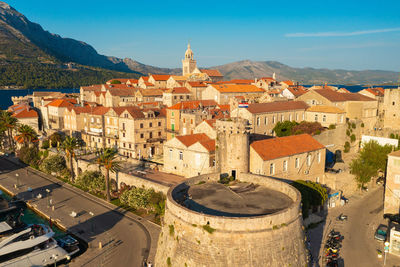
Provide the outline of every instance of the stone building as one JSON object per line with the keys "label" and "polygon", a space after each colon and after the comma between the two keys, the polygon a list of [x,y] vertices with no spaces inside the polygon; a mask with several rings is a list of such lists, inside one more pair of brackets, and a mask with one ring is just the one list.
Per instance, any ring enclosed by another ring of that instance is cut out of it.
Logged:
{"label": "stone building", "polygon": [[249,104],[247,108],[238,108],[232,111],[231,114],[232,117],[240,117],[248,120],[250,125],[252,126],[251,133],[271,135],[275,126],[277,122],[282,122],[286,120],[300,122],[305,120],[305,112],[309,105],[301,101],[280,101],[282,102],[259,103]]}
{"label": "stone building", "polygon": [[159,75],[161,74],[155,75],[157,74],[151,74],[153,75],[149,75],[149,77],[148,82],[155,85],[153,86],[156,88],[167,88],[167,83],[168,79],[172,76],[168,75]]}
{"label": "stone building", "polygon": [[188,81],[185,83],[185,87],[189,89],[191,92],[194,98],[194,100],[201,100],[202,98],[202,93],[207,86],[208,86],[207,83],[199,81]]}
{"label": "stone building", "polygon": [[311,88],[308,92],[298,97],[296,100],[303,101],[312,106],[318,105],[333,106],[340,108],[346,112],[346,117],[350,119],[357,119],[362,120],[366,128],[371,129],[375,127],[377,123],[378,105],[378,101],[374,99],[360,94],[354,93],[340,93],[330,89],[321,89],[311,90]]}
{"label": "stone building", "polygon": [[182,61],[182,75],[185,76],[189,75],[194,72],[197,68],[197,64],[195,58],[194,60],[194,55],[192,49],[191,51],[190,42],[187,47],[187,49],[185,53],[185,57]]}
{"label": "stone building", "polygon": [[67,109],[75,106],[77,102],[76,103],[76,99],[69,99],[65,98],[67,99],[57,99],[52,101],[46,105],[40,107],[41,111],[43,123],[43,128],[44,130],[51,129],[56,130],[60,130],[64,129],[64,113]]}
{"label": "stone building", "polygon": [[326,151],[325,147],[308,134],[301,134],[292,136],[272,138],[253,142],[250,147],[250,171],[251,173],[264,175],[293,180],[301,179],[302,180],[309,180],[317,182],[322,182],[325,169],[325,157]]}
{"label": "stone building", "polygon": [[383,108],[384,112],[384,128],[388,128],[396,130],[400,130],[400,86],[399,88],[395,88],[385,89]]}
{"label": "stone building", "polygon": [[388,155],[386,180],[385,187],[384,209],[384,213],[399,214],[400,212],[400,151],[395,151]]}
{"label": "stone building", "polygon": [[105,147],[104,130],[104,114],[111,108],[100,106],[92,107],[86,112],[82,112],[83,119],[82,140],[85,142],[87,147],[94,149],[100,149]]}
{"label": "stone building", "polygon": [[196,126],[196,127],[193,132],[196,133],[203,133],[210,137],[211,139],[215,139],[217,138],[216,125],[216,119],[208,119],[210,120],[205,120]]}
{"label": "stone building", "polygon": [[237,96],[243,96],[250,97],[252,96],[259,97],[265,93],[265,90],[257,87],[257,86],[249,84],[210,84],[202,93],[202,100],[213,100],[220,104],[229,104],[230,98]]}
{"label": "stone building", "polygon": [[311,122],[318,122],[324,127],[328,127],[331,125],[341,125],[346,123],[346,115],[345,111],[339,108],[332,106],[327,106],[319,105],[317,106],[312,106],[307,109],[305,113],[305,120]]}
{"label": "stone building", "polygon": [[178,103],[182,101],[188,101],[193,100],[191,91],[185,87],[174,87],[163,92],[162,98],[163,104],[169,107]]}
{"label": "stone building", "polygon": [[19,104],[15,104],[9,107],[8,111],[12,113],[12,116],[18,119],[18,123],[30,126],[31,127],[37,132],[39,132],[39,119],[38,112],[35,110],[29,105],[25,103],[21,103]]}
{"label": "stone building", "polygon": [[215,140],[211,140],[206,134],[196,134],[177,136],[164,144],[164,163],[163,172],[171,173],[187,177],[191,177],[204,174],[215,172]]}

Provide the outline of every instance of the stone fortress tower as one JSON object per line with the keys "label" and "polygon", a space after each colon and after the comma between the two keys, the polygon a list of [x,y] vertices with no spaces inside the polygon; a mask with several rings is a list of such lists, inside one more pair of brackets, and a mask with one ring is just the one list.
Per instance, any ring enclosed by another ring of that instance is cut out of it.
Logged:
{"label": "stone fortress tower", "polygon": [[[301,195],[295,188],[281,181],[266,177],[248,173],[249,153],[249,137],[247,120],[232,118],[217,120],[216,125],[217,130],[216,151],[217,172],[191,178],[182,183],[170,188],[167,195],[165,212],[155,260],[155,267],[258,267],[307,266],[307,261],[301,209]],[[237,179],[234,183],[227,185],[218,183],[222,173],[232,174]]]}
{"label": "stone fortress tower", "polygon": [[191,51],[190,42],[185,53],[185,57],[182,61],[182,75],[184,76],[193,73],[196,68],[197,70],[197,64],[195,59],[194,61],[194,57],[192,49]]}
{"label": "stone fortress tower", "polygon": [[388,128],[396,130],[400,130],[400,87],[396,88],[385,89],[384,100],[384,105],[383,103],[384,111],[384,128]]}
{"label": "stone fortress tower", "polygon": [[241,118],[231,118],[227,119],[221,119],[216,121],[217,138],[216,141],[216,164],[217,168],[220,173],[227,173],[235,178],[237,173],[247,173],[249,170],[249,134],[248,121]]}

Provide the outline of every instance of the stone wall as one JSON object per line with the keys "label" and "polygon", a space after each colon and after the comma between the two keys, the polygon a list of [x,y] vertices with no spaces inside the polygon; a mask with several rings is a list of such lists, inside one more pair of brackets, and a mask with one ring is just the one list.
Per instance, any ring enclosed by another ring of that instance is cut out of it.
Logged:
{"label": "stone wall", "polygon": [[[126,185],[138,187],[144,187],[149,189],[152,188],[157,192],[161,192],[167,194],[170,187],[169,185],[165,185],[142,177],[139,177],[125,173],[121,172],[115,173],[110,172],[110,179],[116,180],[118,184],[125,183]],[[83,171],[87,170],[94,171],[99,170],[98,166],[94,164],[91,164],[87,161],[79,159],[74,165],[74,170],[77,175],[79,174],[78,168]]]}
{"label": "stone wall", "polygon": [[334,152],[334,150],[339,149],[343,149],[344,144],[346,140],[346,133],[347,125],[345,124],[343,125],[338,125],[337,124],[336,129],[326,130],[322,132],[318,135],[314,135],[313,138],[315,139],[323,145],[327,147],[329,150]]}
{"label": "stone wall", "polygon": [[[196,184],[202,181],[215,181],[219,179],[219,173],[204,175],[189,179],[185,182],[170,189],[167,196],[166,209],[162,230],[160,234],[155,262],[157,267],[168,266],[218,266],[223,267],[230,266],[234,267],[259,266],[307,266],[300,206],[300,194],[297,190],[285,183],[272,179],[251,174],[238,173],[238,180],[246,182],[251,182],[268,187],[286,194],[293,200],[293,204],[288,208],[273,214],[249,217],[230,217],[206,215],[190,210],[178,204],[173,197],[175,193],[192,184]],[[212,231],[207,231],[207,224]]]}

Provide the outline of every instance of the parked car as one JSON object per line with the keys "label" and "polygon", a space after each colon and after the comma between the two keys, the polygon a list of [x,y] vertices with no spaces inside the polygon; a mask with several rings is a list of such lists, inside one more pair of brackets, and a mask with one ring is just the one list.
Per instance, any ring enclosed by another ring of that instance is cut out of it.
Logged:
{"label": "parked car", "polygon": [[381,226],[380,224],[375,232],[374,238],[379,241],[383,241],[382,242],[386,241],[388,227],[385,225],[381,224]]}

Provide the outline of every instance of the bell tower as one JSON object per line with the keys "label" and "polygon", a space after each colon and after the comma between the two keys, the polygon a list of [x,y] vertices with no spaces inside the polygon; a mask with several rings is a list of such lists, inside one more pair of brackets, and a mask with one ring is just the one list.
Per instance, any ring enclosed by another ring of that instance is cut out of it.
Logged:
{"label": "bell tower", "polygon": [[194,60],[193,51],[191,50],[190,43],[188,43],[187,49],[185,53],[185,57],[182,61],[182,75],[184,76],[188,74],[191,74],[197,67],[196,60]]}

